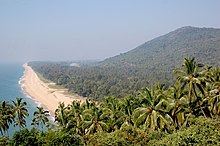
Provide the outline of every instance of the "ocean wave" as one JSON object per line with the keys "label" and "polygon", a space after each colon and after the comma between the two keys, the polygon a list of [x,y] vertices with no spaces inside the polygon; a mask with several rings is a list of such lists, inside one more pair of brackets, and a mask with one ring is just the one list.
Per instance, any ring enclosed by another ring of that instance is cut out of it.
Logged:
{"label": "ocean wave", "polygon": [[27,94],[24,89],[25,87],[24,80],[25,74],[25,70],[23,73],[23,76],[19,78],[18,84],[20,85],[22,92],[26,95]]}
{"label": "ocean wave", "polygon": [[46,110],[49,111],[49,115],[51,116],[48,117],[50,121],[54,122],[55,121],[55,117],[54,116],[42,103],[38,101],[34,98],[29,95],[25,90],[25,86],[24,79],[26,73],[24,70],[23,75],[23,76],[19,78],[18,84],[20,85],[21,91],[25,97],[31,99],[34,103],[36,106],[37,107],[43,107],[45,111]]}
{"label": "ocean wave", "polygon": [[46,110],[49,111],[49,115],[51,116],[48,117],[50,121],[54,122],[55,120],[55,116],[54,118],[53,114],[51,114],[51,112],[40,102],[36,100],[27,94],[24,93],[25,97],[31,99],[34,103],[36,106],[37,107],[43,107],[45,111]]}

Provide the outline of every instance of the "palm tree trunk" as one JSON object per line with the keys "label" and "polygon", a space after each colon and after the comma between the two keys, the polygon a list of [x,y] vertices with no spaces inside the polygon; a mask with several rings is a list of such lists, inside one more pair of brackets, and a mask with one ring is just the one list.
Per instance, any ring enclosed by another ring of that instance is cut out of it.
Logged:
{"label": "palm tree trunk", "polygon": [[[201,111],[203,114],[206,119],[207,117],[203,110],[201,106],[200,101],[198,103]],[[193,90],[196,97],[198,100],[198,96],[196,92],[195,85],[193,83]]]}
{"label": "palm tree trunk", "polygon": [[207,117],[202,108],[200,104],[199,107],[200,105],[200,110],[201,110],[205,118],[207,118]]}
{"label": "palm tree trunk", "polygon": [[189,89],[188,93],[189,92],[188,94],[189,98],[188,96],[189,100],[190,105],[191,104],[192,98],[192,81],[190,81],[189,85]]}

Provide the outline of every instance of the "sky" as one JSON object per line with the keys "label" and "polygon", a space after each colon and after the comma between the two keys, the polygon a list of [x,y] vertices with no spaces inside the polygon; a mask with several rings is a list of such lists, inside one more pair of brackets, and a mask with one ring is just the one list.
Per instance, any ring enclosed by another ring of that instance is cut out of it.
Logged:
{"label": "sky", "polygon": [[0,62],[25,62],[37,60],[52,61],[88,60],[102,60],[128,51],[154,38],[165,34],[176,29],[184,26],[209,27],[220,28],[220,21],[219,17],[220,11],[220,0],[0,0]]}

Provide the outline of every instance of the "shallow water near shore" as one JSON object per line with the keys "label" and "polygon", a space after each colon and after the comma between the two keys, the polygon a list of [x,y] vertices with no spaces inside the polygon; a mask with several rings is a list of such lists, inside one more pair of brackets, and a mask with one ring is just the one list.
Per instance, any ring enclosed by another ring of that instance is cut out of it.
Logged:
{"label": "shallow water near shore", "polygon": [[[22,98],[23,98],[23,101],[27,102],[28,109],[29,115],[26,119],[26,122],[27,128],[31,128],[32,127],[31,124],[33,116],[33,114],[36,109],[37,105],[41,104],[36,102],[26,95],[24,93],[22,90],[22,85],[20,81],[24,73],[24,70],[21,63],[15,63],[13,64],[0,64],[0,101],[7,101],[10,103],[12,103],[12,101],[15,101],[17,97]],[[19,130],[19,127],[14,127],[14,125],[11,125],[9,130],[8,133],[9,137],[11,138],[16,130]]]}

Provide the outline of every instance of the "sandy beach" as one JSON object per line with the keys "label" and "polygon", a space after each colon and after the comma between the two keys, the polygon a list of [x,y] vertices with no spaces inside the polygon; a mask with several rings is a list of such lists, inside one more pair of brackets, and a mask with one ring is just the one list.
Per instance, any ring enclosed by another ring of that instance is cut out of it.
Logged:
{"label": "sandy beach", "polygon": [[84,101],[83,97],[77,96],[67,95],[63,93],[66,92],[66,89],[57,89],[49,88],[49,85],[54,83],[46,83],[41,80],[40,79],[30,66],[29,66],[26,64],[23,65],[25,72],[21,82],[23,85],[24,92],[30,96],[32,98],[37,101],[41,103],[43,107],[50,111],[52,117],[53,115],[54,117],[54,113],[58,106],[60,102],[64,102],[66,106],[67,105],[70,104],[73,100],[77,100],[82,102]]}

